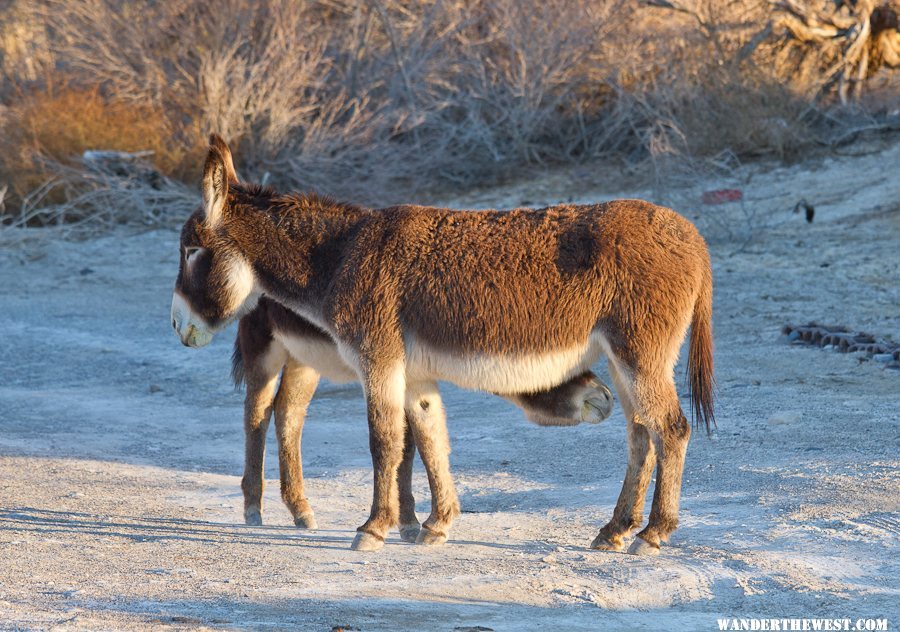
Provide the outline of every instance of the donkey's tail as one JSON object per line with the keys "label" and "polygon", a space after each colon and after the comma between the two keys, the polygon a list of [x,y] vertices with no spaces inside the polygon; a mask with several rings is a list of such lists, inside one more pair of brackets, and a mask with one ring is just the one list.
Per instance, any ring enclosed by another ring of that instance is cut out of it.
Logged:
{"label": "donkey's tail", "polygon": [[244,382],[245,378],[245,371],[243,355],[240,346],[240,337],[238,336],[235,341],[234,348],[232,354],[232,364],[231,375],[236,389],[240,389]]}
{"label": "donkey's tail", "polygon": [[688,367],[689,383],[694,425],[704,424],[709,435],[711,432],[711,426],[715,426],[714,409],[714,389],[715,385],[713,353],[712,314],[712,274],[708,263],[707,265],[699,294],[694,307],[689,346]]}

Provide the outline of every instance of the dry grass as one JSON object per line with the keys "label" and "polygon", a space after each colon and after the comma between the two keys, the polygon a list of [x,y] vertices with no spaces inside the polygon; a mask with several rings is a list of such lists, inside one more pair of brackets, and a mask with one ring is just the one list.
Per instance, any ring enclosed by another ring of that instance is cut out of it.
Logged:
{"label": "dry grass", "polygon": [[[195,177],[202,156],[199,142],[192,148],[174,143],[166,118],[159,110],[148,105],[120,101],[103,96],[98,86],[83,88],[49,82],[47,87],[21,96],[7,112],[0,132],[6,138],[7,150],[0,157],[0,179],[11,183],[7,203],[20,204],[29,195],[59,173],[60,165],[72,169],[86,150],[100,148],[129,152],[150,151],[151,162],[162,172],[179,179]],[[44,202],[62,202],[61,189],[55,189],[57,195],[44,196]]]}
{"label": "dry grass", "polygon": [[[36,222],[34,199],[49,205],[80,198],[87,217],[108,216],[89,207],[75,183],[79,169],[96,191],[97,176],[70,159],[87,149],[153,150],[153,163],[170,181],[194,184],[197,146],[210,131],[221,132],[235,145],[242,177],[300,189],[310,188],[371,204],[422,198],[441,188],[478,185],[504,179],[528,166],[606,159],[651,165],[661,182],[671,173],[696,173],[745,156],[772,155],[789,160],[844,133],[847,123],[865,111],[866,102],[837,114],[821,92],[822,71],[805,52],[802,65],[773,38],[762,38],[771,8],[761,0],[697,0],[686,10],[655,8],[629,0],[375,0],[366,4],[347,0],[285,0],[161,3],[102,0],[44,0],[40,3],[17,2],[3,15],[8,22],[45,25],[46,33],[32,34],[33,61],[17,47],[17,67],[30,69],[5,85],[7,148],[0,175],[19,193],[13,209],[49,175],[70,184],[50,189],[66,198],[32,194],[27,211]],[[52,76],[62,73],[68,83],[56,87],[38,79],[40,67]],[[896,100],[896,85],[889,83],[879,91],[881,105]],[[880,124],[873,109],[864,124]],[[106,205],[112,197],[88,196]]]}

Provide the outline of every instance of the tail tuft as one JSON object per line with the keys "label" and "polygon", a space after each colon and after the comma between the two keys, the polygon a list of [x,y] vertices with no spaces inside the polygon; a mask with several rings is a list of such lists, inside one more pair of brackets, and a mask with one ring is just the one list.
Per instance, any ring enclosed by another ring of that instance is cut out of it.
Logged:
{"label": "tail tuft", "polygon": [[714,407],[714,392],[715,386],[713,352],[712,313],[712,274],[708,267],[695,305],[691,326],[688,361],[688,370],[690,393],[692,404],[692,414],[695,427],[704,424],[709,436],[715,424]]}

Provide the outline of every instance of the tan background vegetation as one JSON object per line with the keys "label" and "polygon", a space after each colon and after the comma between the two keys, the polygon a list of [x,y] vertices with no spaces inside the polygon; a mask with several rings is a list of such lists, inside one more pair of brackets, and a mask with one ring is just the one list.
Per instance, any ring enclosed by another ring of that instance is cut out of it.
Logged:
{"label": "tan background vegetation", "polygon": [[[180,213],[187,202],[169,205],[173,197],[190,196],[206,134],[218,130],[234,145],[242,177],[283,187],[317,190],[370,204],[429,198],[434,192],[508,179],[533,167],[603,160],[655,174],[690,173],[763,154],[791,160],[852,138],[858,130],[894,128],[900,115],[900,80],[871,37],[865,41],[866,69],[846,62],[852,29],[830,34],[823,42],[802,35],[796,10],[854,21],[860,9],[823,3],[710,0],[640,3],[630,0],[426,0],[157,2],[98,0],[17,1],[0,4],[4,152],[0,156],[0,189],[6,186],[5,213],[19,223],[167,221],[165,210],[148,211],[140,202],[148,183],[84,162],[84,150],[150,151],[146,158],[164,178],[153,183],[149,195]],[[894,26],[878,33],[889,44],[898,35]],[[131,195],[128,206],[114,202],[125,190]]]}

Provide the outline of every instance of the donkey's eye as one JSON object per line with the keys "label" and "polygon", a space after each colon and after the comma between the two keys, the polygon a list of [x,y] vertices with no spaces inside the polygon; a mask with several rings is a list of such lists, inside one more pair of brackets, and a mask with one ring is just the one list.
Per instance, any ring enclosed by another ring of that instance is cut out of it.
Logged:
{"label": "donkey's eye", "polygon": [[195,256],[199,254],[202,248],[198,247],[186,247],[185,250],[185,259],[186,263],[190,264],[195,257]]}

